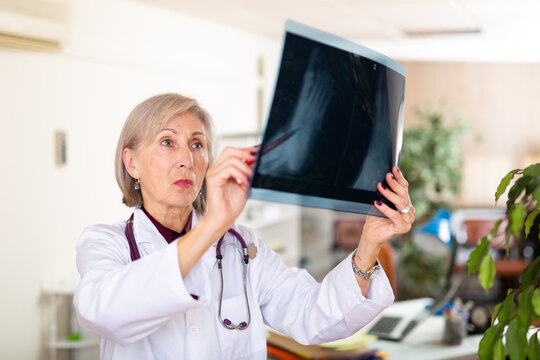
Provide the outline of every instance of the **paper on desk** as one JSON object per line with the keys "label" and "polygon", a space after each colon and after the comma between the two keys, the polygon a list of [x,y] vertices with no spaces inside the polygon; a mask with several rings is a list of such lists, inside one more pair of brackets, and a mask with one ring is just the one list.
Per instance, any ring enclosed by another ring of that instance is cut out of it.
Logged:
{"label": "paper on desk", "polygon": [[[327,346],[315,345],[303,345],[298,343],[291,338],[275,330],[265,326],[267,333],[267,340],[269,344],[272,344],[302,357],[319,358],[332,358],[336,359],[355,358],[360,355],[375,354],[374,350],[369,349],[358,342],[354,342],[345,348],[336,348]],[[332,342],[333,343],[338,343],[343,341],[343,340]],[[356,334],[351,337],[356,339]]]}
{"label": "paper on desk", "polygon": [[327,347],[343,351],[358,348],[367,344],[373,341],[377,340],[377,336],[368,334],[364,332],[359,331],[351,336],[346,338],[326,343],[319,344],[319,346]]}

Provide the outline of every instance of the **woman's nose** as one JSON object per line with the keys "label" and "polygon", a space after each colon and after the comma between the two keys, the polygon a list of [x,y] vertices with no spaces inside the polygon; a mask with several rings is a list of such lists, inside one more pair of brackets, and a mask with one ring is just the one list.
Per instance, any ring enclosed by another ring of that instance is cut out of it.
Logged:
{"label": "woman's nose", "polygon": [[181,168],[184,167],[190,170],[193,166],[193,155],[188,146],[183,146],[185,147],[180,147],[177,152],[176,165],[177,168]]}

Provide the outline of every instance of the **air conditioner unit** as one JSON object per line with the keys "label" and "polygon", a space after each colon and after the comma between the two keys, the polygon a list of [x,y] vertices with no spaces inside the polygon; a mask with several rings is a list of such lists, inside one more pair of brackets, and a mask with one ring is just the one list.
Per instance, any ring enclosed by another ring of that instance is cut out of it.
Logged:
{"label": "air conditioner unit", "polygon": [[67,41],[68,35],[70,12],[70,0],[0,0],[0,46],[20,49],[42,51],[59,51],[62,45]]}

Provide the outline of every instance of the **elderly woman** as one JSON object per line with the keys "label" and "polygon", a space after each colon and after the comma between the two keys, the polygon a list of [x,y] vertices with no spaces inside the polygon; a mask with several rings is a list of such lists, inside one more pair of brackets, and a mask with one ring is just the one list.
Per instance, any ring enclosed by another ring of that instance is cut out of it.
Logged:
{"label": "elderly woman", "polygon": [[[266,359],[265,324],[305,344],[321,343],[352,335],[393,302],[393,292],[383,271],[378,271],[377,256],[382,243],[395,235],[408,232],[414,219],[414,210],[409,199],[406,180],[396,167],[386,177],[389,189],[380,184],[378,190],[399,209],[408,208],[409,212],[398,212],[379,202],[374,205],[388,218],[368,217],[356,251],[338,265],[319,284],[304,270],[286,267],[275,252],[271,251],[250,229],[234,223],[247,202],[246,194],[257,148],[226,148],[216,161],[212,162],[212,127],[209,115],[195,100],[176,94],[166,94],[153,97],[138,105],[128,117],[119,139],[116,157],[116,176],[126,205],[135,209],[131,219],[111,225],[96,225],[85,229],[77,245],[77,265],[82,279],[73,299],[81,325],[100,337],[101,359]],[[237,249],[249,249],[249,256]]]}

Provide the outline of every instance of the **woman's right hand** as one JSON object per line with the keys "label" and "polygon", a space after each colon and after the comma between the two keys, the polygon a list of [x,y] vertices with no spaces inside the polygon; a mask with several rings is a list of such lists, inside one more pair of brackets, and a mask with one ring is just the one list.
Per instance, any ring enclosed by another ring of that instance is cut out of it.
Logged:
{"label": "woman's right hand", "polygon": [[250,178],[252,174],[252,166],[258,146],[246,148],[239,148],[229,147],[225,148],[216,161],[207,171],[206,176],[206,188],[207,212],[205,216],[206,226],[212,226],[217,233],[223,233],[229,229],[242,211],[247,201],[247,192]]}

